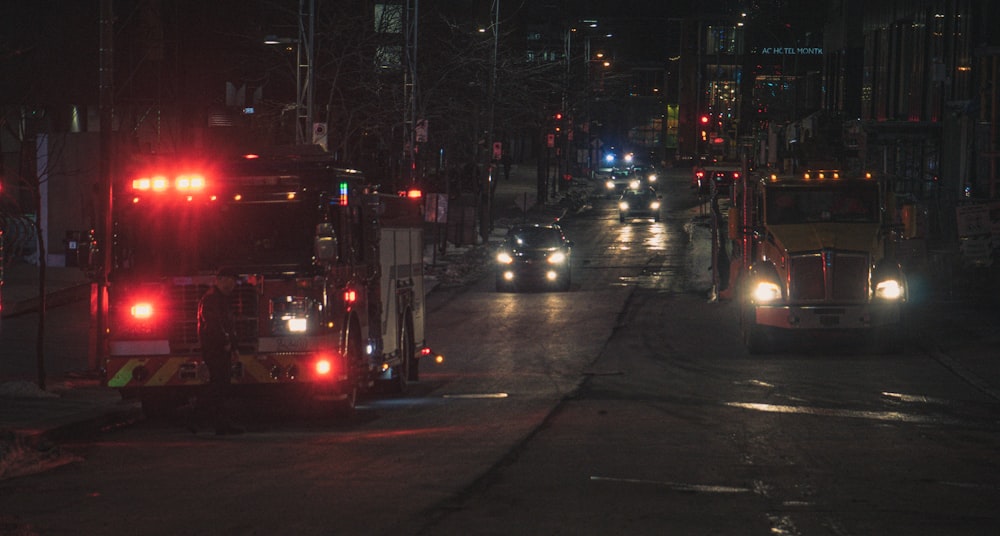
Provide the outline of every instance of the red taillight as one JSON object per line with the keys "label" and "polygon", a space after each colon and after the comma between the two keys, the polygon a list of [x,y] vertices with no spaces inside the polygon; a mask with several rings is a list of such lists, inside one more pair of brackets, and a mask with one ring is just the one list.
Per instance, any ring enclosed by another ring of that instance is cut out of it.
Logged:
{"label": "red taillight", "polygon": [[331,374],[333,370],[333,365],[330,360],[325,358],[321,358],[314,363],[314,369],[317,374],[321,376],[327,376]]}

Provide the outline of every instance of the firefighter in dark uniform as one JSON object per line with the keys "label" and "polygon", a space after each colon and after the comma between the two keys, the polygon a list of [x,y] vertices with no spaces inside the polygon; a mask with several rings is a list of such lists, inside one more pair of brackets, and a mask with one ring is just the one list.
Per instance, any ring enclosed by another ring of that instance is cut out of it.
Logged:
{"label": "firefighter in dark uniform", "polygon": [[204,393],[203,408],[208,411],[213,421],[217,435],[230,435],[241,434],[244,430],[231,422],[226,411],[226,401],[230,385],[232,361],[237,357],[237,342],[232,313],[230,307],[230,297],[237,285],[238,275],[236,271],[225,268],[217,272],[213,286],[202,296],[198,308],[198,334],[201,346],[202,357],[209,370],[209,382]]}

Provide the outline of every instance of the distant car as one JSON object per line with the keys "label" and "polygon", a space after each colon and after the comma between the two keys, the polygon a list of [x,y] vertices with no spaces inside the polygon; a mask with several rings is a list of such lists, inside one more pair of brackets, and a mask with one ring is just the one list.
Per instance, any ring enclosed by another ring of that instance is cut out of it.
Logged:
{"label": "distant car", "polygon": [[646,186],[656,189],[658,185],[657,183],[659,176],[656,169],[653,166],[644,164],[636,164],[632,169],[633,179],[630,184],[630,188],[635,189]]}
{"label": "distant car", "polygon": [[659,223],[661,217],[661,204],[662,196],[658,195],[656,191],[650,187],[626,190],[619,200],[619,220],[622,224],[631,218],[652,218]]}
{"label": "distant car", "polygon": [[497,251],[496,260],[496,291],[516,290],[533,286],[539,286],[566,291],[570,289],[571,279],[571,268],[570,264],[573,242],[567,239],[558,224],[519,224],[509,230]]}
{"label": "distant car", "polygon": [[730,189],[731,185],[738,181],[741,175],[740,169],[727,167],[715,167],[704,169],[704,175],[698,179],[698,191],[699,195],[710,195],[713,181],[720,197],[728,197],[730,194]]}
{"label": "distant car", "polygon": [[608,198],[618,198],[633,182],[635,176],[630,168],[614,168],[607,176],[605,180],[605,193]]}

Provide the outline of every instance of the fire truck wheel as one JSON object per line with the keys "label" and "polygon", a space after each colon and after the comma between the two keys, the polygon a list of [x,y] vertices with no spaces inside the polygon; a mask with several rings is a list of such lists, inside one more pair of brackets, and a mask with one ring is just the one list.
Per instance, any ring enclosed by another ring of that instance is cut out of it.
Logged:
{"label": "fire truck wheel", "polygon": [[140,398],[142,411],[145,416],[149,418],[155,418],[168,416],[187,403],[187,398],[176,392],[156,392],[154,393],[143,393]]}
{"label": "fire truck wheel", "polygon": [[344,387],[345,391],[345,397],[334,402],[333,412],[336,418],[347,420],[351,419],[355,416],[359,387],[360,378],[359,365],[362,361],[361,342],[356,330],[352,329],[343,335],[344,354],[346,357],[345,361],[350,371]]}
{"label": "fire truck wheel", "polygon": [[398,335],[398,346],[400,354],[400,364],[392,369],[390,378],[385,386],[388,391],[398,393],[405,391],[408,382],[418,381],[418,361],[415,357],[415,344],[413,330],[412,317],[408,315],[400,324],[400,331]]}

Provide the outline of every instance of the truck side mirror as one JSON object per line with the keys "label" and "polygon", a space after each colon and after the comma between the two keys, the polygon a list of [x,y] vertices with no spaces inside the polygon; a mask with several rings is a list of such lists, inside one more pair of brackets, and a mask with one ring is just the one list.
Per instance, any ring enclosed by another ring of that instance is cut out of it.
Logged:
{"label": "truck side mirror", "polygon": [[332,224],[327,222],[317,224],[314,239],[314,255],[316,259],[327,262],[336,262],[338,255],[338,241]]}

